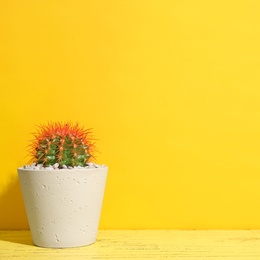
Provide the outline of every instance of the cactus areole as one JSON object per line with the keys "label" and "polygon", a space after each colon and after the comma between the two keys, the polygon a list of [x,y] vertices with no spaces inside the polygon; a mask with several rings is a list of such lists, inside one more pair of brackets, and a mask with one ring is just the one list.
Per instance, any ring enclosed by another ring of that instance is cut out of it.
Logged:
{"label": "cactus areole", "polygon": [[69,123],[56,122],[54,123],[50,123],[43,125],[38,126],[37,132],[33,134],[34,138],[30,144],[30,150],[31,162],[37,163],[37,165],[41,164],[45,167],[51,166],[58,163],[60,168],[64,165],[68,167],[80,166],[84,167],[89,161],[93,156],[94,146],[93,139],[91,135],[91,131],[89,129],[85,130],[84,128],[80,127],[78,123],[73,124]]}

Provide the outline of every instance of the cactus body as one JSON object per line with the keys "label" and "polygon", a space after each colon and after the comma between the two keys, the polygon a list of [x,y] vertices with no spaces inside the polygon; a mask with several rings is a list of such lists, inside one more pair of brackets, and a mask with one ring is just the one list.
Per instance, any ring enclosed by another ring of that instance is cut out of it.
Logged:
{"label": "cactus body", "polygon": [[50,123],[46,125],[42,125],[38,127],[38,132],[34,134],[35,139],[32,142],[30,146],[31,149],[30,152],[32,159],[31,161],[37,164],[43,164],[44,167],[53,165],[57,162],[60,166],[64,165],[69,166],[85,166],[89,159],[93,157],[94,146],[90,131],[79,127],[77,123],[73,125],[70,123],[59,123]]}

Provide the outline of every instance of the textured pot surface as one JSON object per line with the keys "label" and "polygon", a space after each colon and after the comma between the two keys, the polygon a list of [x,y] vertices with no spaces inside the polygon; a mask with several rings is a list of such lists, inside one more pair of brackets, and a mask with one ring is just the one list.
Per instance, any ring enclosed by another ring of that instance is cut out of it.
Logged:
{"label": "textured pot surface", "polygon": [[27,215],[33,241],[35,245],[43,247],[49,247],[58,248],[82,246],[90,244],[95,242],[97,234],[107,174],[108,168],[105,167],[89,169],[82,169],[42,170],[29,170],[18,167],[18,173]]}

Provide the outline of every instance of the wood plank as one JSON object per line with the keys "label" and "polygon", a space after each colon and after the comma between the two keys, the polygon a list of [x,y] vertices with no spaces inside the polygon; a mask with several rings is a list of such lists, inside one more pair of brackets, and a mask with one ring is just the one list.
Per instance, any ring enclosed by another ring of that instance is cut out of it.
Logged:
{"label": "wood plank", "polygon": [[183,259],[260,259],[260,230],[244,230],[228,231],[212,230],[208,231],[162,230],[100,230],[98,236],[97,242],[92,245],[78,248],[60,249],[50,249],[37,247],[33,245],[29,231],[0,231],[0,260],[11,259],[59,259],[64,258],[64,260],[69,259],[77,260],[78,259],[120,259],[124,260],[129,259],[174,259],[178,258]]}

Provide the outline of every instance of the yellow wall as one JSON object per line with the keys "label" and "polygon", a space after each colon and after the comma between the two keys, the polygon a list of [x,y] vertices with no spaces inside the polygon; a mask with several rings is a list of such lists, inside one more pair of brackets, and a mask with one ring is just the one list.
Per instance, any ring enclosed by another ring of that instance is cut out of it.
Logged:
{"label": "yellow wall", "polygon": [[78,121],[83,125],[94,128],[99,150],[98,162],[109,165],[109,174],[100,227],[108,229],[153,228],[260,228],[260,68],[260,1],[218,0],[214,1],[192,0],[130,0],[22,1],[10,1],[0,0],[0,83],[1,139],[0,160],[1,164],[0,185],[0,229],[28,228],[15,168],[26,163],[26,146],[36,125],[51,120],[67,120]]}

